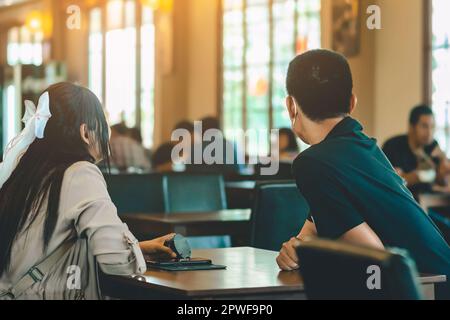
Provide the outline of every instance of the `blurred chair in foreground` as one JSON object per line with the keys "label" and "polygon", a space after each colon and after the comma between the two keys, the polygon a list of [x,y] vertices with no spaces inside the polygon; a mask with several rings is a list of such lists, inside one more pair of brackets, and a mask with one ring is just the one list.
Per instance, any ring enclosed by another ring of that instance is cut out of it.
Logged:
{"label": "blurred chair in foreground", "polygon": [[405,251],[397,249],[386,251],[372,249],[338,242],[323,240],[310,240],[302,243],[297,250],[300,261],[300,271],[303,277],[308,298],[315,300],[419,300],[423,298],[418,281],[419,277],[414,263]]}

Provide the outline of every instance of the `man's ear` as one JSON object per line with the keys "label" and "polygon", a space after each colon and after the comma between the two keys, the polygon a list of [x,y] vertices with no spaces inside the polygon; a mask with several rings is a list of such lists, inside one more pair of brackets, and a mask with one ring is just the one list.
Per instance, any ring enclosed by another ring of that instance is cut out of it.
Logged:
{"label": "man's ear", "polygon": [[288,110],[289,114],[291,120],[296,119],[294,118],[298,115],[297,114],[296,106],[293,100],[293,97],[289,96],[286,99],[286,106]]}
{"label": "man's ear", "polygon": [[87,125],[85,124],[81,124],[80,129],[80,136],[83,142],[84,141],[88,146],[90,143],[89,138]]}
{"label": "man's ear", "polygon": [[357,105],[358,101],[358,99],[356,95],[354,94],[352,94],[350,102],[350,105],[349,114],[352,114],[354,111]]}

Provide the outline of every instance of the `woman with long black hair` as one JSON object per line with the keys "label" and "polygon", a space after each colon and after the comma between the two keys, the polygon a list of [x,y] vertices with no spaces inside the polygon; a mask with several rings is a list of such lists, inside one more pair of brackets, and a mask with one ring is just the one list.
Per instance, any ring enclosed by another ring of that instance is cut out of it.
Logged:
{"label": "woman with long black hair", "polygon": [[70,83],[59,83],[48,88],[40,98],[37,108],[32,102],[26,101],[25,130],[7,146],[3,161],[0,165],[0,299],[100,299],[101,295],[98,285],[97,267],[107,274],[120,275],[143,274],[147,268],[142,254],[174,257],[174,253],[164,246],[164,241],[173,235],[150,241],[139,243],[118,217],[116,209],[109,196],[104,178],[95,164],[102,160],[109,164],[109,129],[102,106],[94,94],[87,89]]}

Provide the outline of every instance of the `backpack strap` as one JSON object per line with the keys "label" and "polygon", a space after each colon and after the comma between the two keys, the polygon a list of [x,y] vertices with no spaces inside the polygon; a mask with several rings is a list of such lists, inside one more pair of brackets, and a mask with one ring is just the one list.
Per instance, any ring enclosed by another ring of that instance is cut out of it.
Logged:
{"label": "backpack strap", "polygon": [[0,291],[0,298],[5,297],[14,300],[20,297],[24,292],[30,288],[36,283],[41,281],[47,276],[51,269],[67,252],[75,243],[76,239],[72,239],[65,242],[51,254],[47,257],[41,262],[33,267],[15,284],[8,291],[4,292]]}

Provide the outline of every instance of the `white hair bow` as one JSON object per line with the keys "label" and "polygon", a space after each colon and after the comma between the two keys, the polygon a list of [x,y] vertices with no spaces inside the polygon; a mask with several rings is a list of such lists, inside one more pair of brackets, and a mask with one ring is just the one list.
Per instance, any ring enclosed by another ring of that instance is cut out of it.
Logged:
{"label": "white hair bow", "polygon": [[32,101],[26,100],[25,103],[26,110],[22,121],[27,127],[28,122],[33,123],[34,121],[35,130],[35,134],[36,138],[40,139],[44,139],[44,132],[46,125],[48,121],[51,117],[49,102],[49,95],[47,91],[40,97],[39,102],[37,108]]}
{"label": "white hair bow", "polygon": [[36,138],[43,139],[46,125],[50,117],[51,119],[49,94],[46,91],[39,99],[37,108],[34,103],[30,101],[25,101],[25,108],[26,106],[25,114],[22,120],[22,122],[26,125],[22,132],[11,141],[6,148],[4,155],[3,161],[0,165],[0,189],[6,181],[7,181],[18,164],[21,158],[25,153]]}

